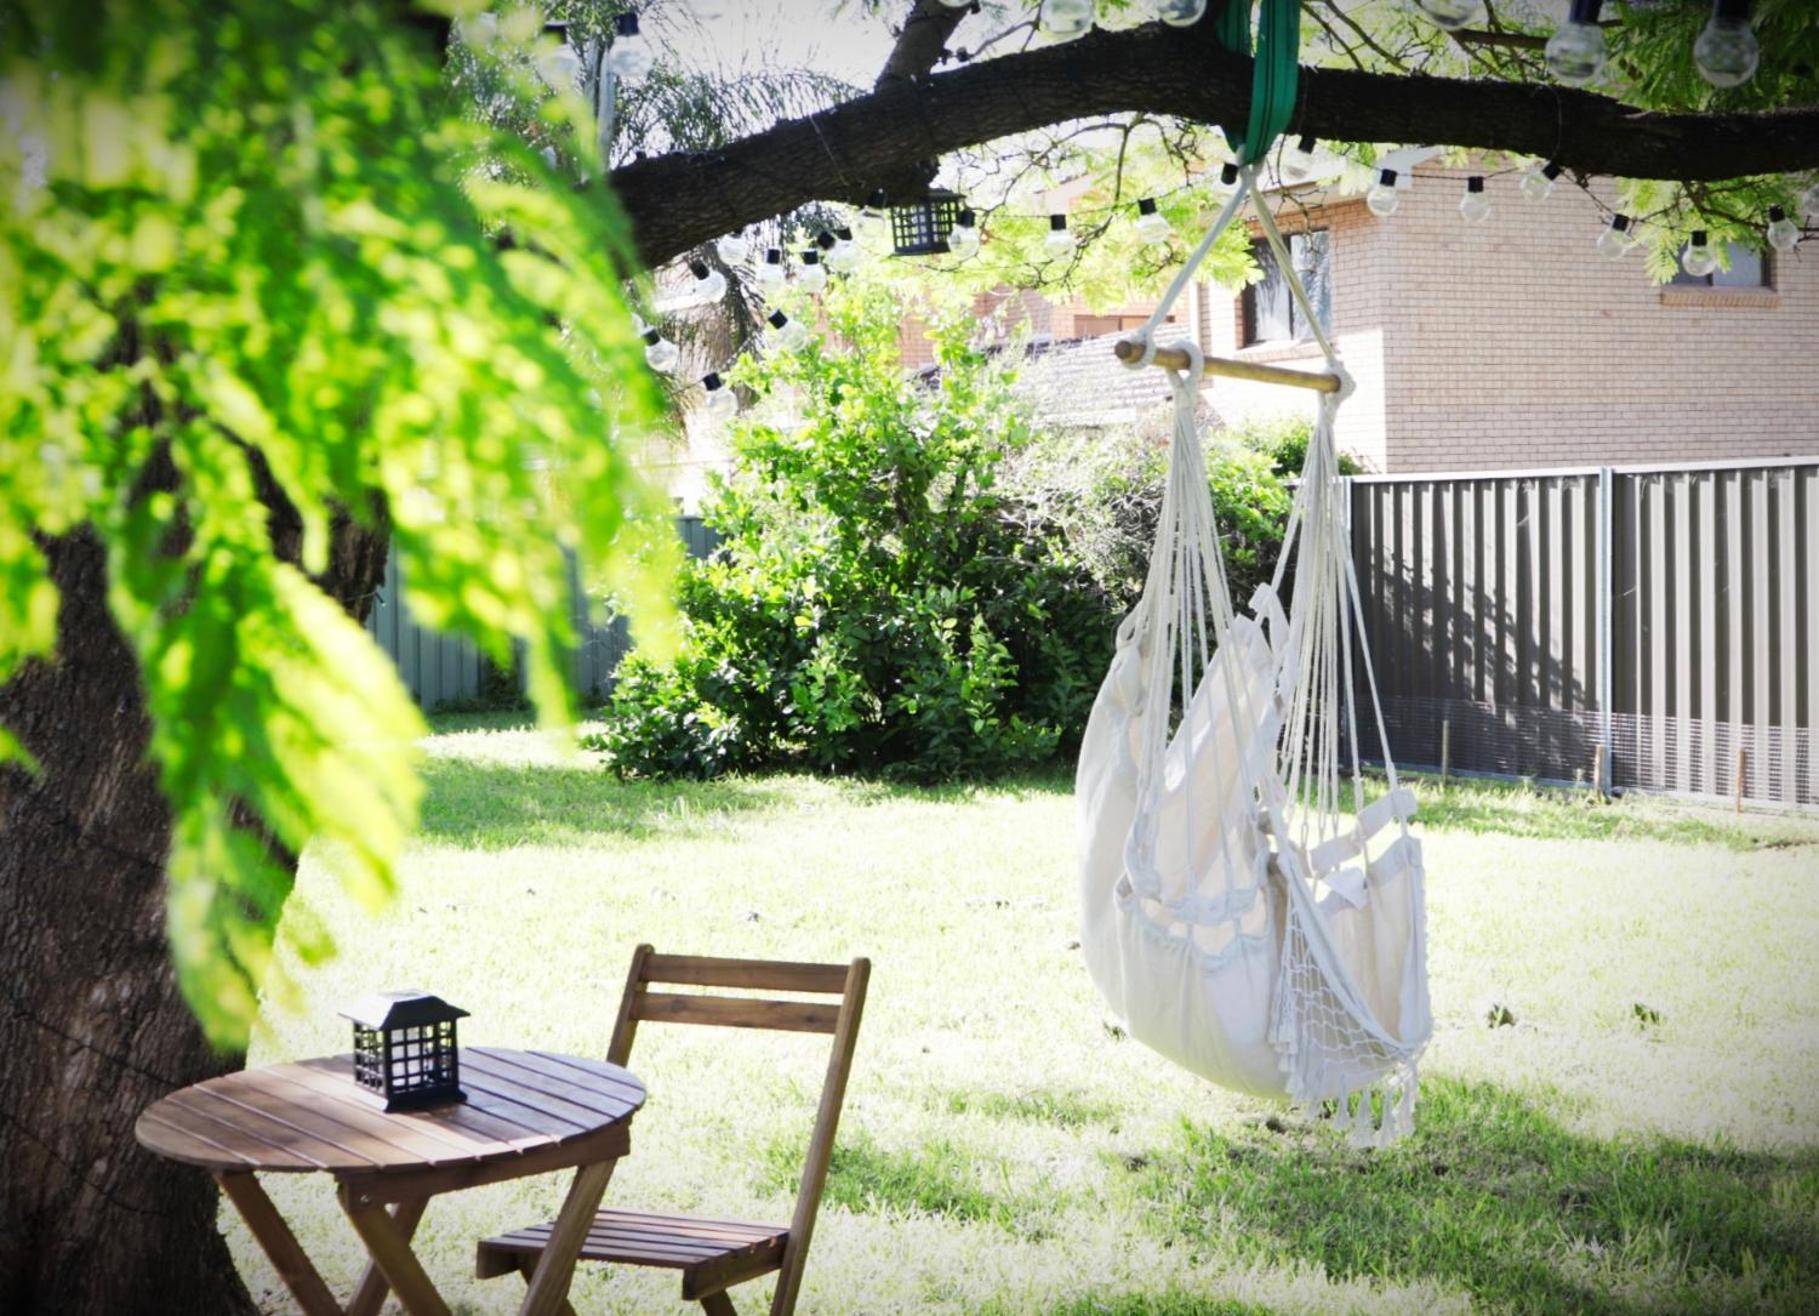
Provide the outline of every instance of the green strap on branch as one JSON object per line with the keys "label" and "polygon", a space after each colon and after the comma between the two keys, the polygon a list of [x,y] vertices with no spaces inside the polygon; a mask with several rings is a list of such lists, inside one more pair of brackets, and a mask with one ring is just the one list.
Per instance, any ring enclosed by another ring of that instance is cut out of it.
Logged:
{"label": "green strap on branch", "polygon": [[[1228,138],[1246,161],[1258,160],[1287,127],[1294,113],[1298,89],[1300,21],[1300,0],[1261,0],[1254,60],[1253,84],[1248,124],[1242,136],[1225,129]],[[1216,33],[1222,45],[1241,55],[1252,55],[1251,0],[1227,0],[1217,22]]]}

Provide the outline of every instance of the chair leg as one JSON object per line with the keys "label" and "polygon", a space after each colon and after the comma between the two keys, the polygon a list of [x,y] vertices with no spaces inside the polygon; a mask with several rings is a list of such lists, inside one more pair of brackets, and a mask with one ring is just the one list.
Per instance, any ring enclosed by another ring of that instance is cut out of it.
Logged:
{"label": "chair leg", "polygon": [[699,1302],[707,1316],[737,1316],[735,1308],[725,1290],[702,1297]]}
{"label": "chair leg", "polygon": [[[520,1253],[518,1259],[518,1269],[528,1286],[533,1278],[539,1255],[535,1253]],[[579,1316],[571,1305],[564,1297],[557,1309],[559,1316]]]}

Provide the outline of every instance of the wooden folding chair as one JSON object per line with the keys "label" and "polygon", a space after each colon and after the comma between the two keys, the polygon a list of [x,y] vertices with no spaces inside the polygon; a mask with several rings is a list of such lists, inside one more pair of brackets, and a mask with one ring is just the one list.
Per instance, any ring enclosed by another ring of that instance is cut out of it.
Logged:
{"label": "wooden folding chair", "polygon": [[[613,1064],[626,1065],[639,1022],[649,1021],[832,1034],[833,1044],[791,1223],[785,1227],[689,1216],[603,1209],[595,1217],[580,1259],[680,1270],[683,1300],[699,1302],[709,1316],[735,1316],[727,1288],[774,1271],[778,1274],[771,1316],[793,1313],[831,1156],[868,983],[870,962],[860,957],[847,966],[655,954],[648,944],[636,948],[607,1058]],[[530,1273],[553,1228],[546,1224],[484,1240],[479,1244],[476,1273],[482,1278]],[[841,997],[838,1004],[805,1000],[761,999],[650,991],[651,984],[798,992]]]}

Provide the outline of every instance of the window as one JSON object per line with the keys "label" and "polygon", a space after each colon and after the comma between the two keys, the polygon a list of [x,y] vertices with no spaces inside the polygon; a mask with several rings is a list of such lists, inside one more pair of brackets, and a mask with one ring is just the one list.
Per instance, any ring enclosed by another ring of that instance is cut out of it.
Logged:
{"label": "window", "polygon": [[[1297,304],[1267,242],[1253,241],[1252,255],[1263,276],[1242,291],[1244,345],[1305,340],[1313,336],[1301,306]],[[1290,254],[1323,331],[1331,332],[1330,235],[1324,230],[1291,235],[1288,239]]]}
{"label": "window", "polygon": [[1720,268],[1707,275],[1697,276],[1686,273],[1683,268],[1677,268],[1669,286],[1679,287],[1756,288],[1770,287],[1767,263],[1762,253],[1733,242],[1727,244],[1729,270]]}
{"label": "window", "polygon": [[[1076,316],[1073,322],[1075,336],[1084,339],[1128,332],[1142,328],[1148,321],[1148,315],[1114,314]],[[1169,325],[1175,322],[1175,316],[1171,314],[1163,321]]]}

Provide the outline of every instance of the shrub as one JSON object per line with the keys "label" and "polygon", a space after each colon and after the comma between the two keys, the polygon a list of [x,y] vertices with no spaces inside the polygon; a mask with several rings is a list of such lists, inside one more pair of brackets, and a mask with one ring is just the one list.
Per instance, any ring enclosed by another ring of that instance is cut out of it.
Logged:
{"label": "shrub", "polygon": [[624,775],[702,775],[794,765],[932,779],[1000,772],[1049,760],[1078,739],[1109,655],[1118,610],[1054,525],[1029,502],[999,488],[1000,465],[1032,441],[1031,427],[1006,370],[969,344],[970,319],[942,319],[931,331],[938,367],[932,382],[907,377],[899,354],[902,304],[888,291],[848,284],[825,296],[827,333],[810,348],[742,366],[735,381],[767,401],[731,427],[732,474],[718,483],[703,514],[723,538],[718,553],[685,569],[679,594],[686,633],[678,659],[660,667],[635,656],[622,665],[602,732],[591,740]]}

